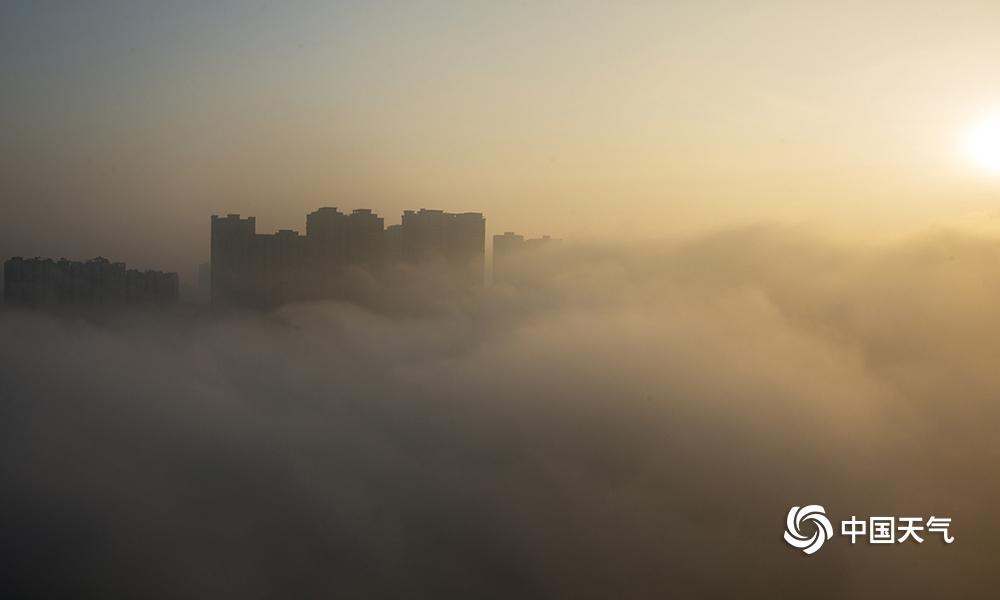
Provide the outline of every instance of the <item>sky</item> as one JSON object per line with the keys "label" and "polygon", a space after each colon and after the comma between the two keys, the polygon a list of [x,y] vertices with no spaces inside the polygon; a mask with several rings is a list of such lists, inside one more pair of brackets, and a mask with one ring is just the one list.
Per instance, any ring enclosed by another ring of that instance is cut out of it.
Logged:
{"label": "sky", "polygon": [[962,150],[970,128],[1000,112],[1000,7],[995,2],[761,3],[555,2],[5,2],[0,9],[0,127],[0,256],[19,254],[82,257],[102,254],[142,266],[187,271],[207,259],[210,213],[256,214],[259,230],[304,229],[304,214],[319,206],[373,207],[392,224],[404,208],[427,207],[483,211],[491,233],[509,230],[571,238],[654,238],[759,222],[805,223],[849,235],[876,235],[944,224],[994,220],[1000,178],[972,164]]}

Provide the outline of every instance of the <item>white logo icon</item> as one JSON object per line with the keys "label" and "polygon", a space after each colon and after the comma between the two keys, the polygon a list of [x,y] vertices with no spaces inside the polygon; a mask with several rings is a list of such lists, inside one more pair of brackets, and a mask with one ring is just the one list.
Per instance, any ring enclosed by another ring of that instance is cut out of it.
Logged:
{"label": "white logo icon", "polygon": [[[804,507],[794,506],[788,511],[786,532],[784,534],[785,541],[792,546],[802,550],[807,554],[813,554],[821,548],[825,541],[832,537],[833,532],[831,523],[826,516],[824,507],[819,505],[809,505]],[[801,531],[803,522],[812,522],[814,529],[810,537]]]}

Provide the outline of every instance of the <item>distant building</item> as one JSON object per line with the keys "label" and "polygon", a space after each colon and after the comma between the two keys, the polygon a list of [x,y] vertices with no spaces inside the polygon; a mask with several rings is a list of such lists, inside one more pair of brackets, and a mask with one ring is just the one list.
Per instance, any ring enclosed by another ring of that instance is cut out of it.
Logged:
{"label": "distant building", "polygon": [[256,220],[253,216],[243,220],[239,214],[230,214],[224,217],[213,215],[211,221],[211,300],[212,304],[244,304],[252,299],[253,286],[251,281],[252,253],[252,244],[255,233]]}
{"label": "distant building", "polygon": [[70,306],[109,306],[129,304],[136,305],[177,303],[179,295],[179,278],[177,274],[152,271],[127,270],[124,263],[114,263],[103,257],[99,257],[83,262],[37,258],[27,259],[15,257],[4,262],[4,303],[28,307]]}
{"label": "distant building", "polygon": [[547,234],[539,238],[530,238],[524,240],[524,248],[527,250],[543,249],[550,246],[561,242],[562,240],[550,237]]}
{"label": "distant building", "polygon": [[272,306],[305,299],[305,284],[306,238],[292,230],[280,230],[272,235],[256,234],[251,241],[251,249],[247,280],[252,287],[252,305]]}
{"label": "distant building", "polygon": [[384,233],[385,249],[385,254],[386,258],[389,263],[398,263],[403,261],[403,227],[400,223],[396,225],[392,225],[386,228]]}
{"label": "distant building", "polygon": [[306,237],[310,263],[315,267],[324,272],[329,272],[339,268],[347,263],[348,249],[348,217],[335,207],[322,207],[306,216]]}
{"label": "distant building", "polygon": [[416,263],[435,262],[448,268],[458,282],[482,285],[485,255],[485,219],[481,213],[448,213],[438,210],[404,211],[401,224],[385,228],[383,218],[369,209],[355,209],[348,215],[333,207],[323,207],[306,215],[306,236],[287,229],[271,235],[257,234],[253,217],[243,219],[237,214],[212,217],[212,243],[211,283],[213,304],[265,307],[296,300],[337,297],[343,292],[341,285],[343,270],[350,267],[361,268],[378,275],[386,265],[398,262]]}
{"label": "distant building", "polygon": [[506,232],[501,235],[493,235],[493,282],[511,282],[517,278],[516,268],[519,263],[520,256],[526,253],[543,249],[559,241],[548,236],[544,236],[540,238],[527,239],[513,232]]}
{"label": "distant building", "polygon": [[349,215],[342,214],[336,207],[323,207],[307,215],[306,239],[309,264],[319,267],[323,271],[335,270],[345,265],[357,265],[371,268],[381,265],[385,258],[384,220],[369,209],[356,209]]}
{"label": "distant building", "polygon": [[453,273],[466,282],[481,285],[484,280],[485,256],[485,219],[481,213],[449,213],[439,210],[420,209],[419,211],[408,210],[404,212],[400,228],[397,234],[398,258],[403,261],[416,263],[432,261],[439,261],[449,265]]}
{"label": "distant building", "polygon": [[384,223],[383,219],[369,209],[355,209],[347,219],[347,260],[348,264],[372,268],[376,268],[382,265],[385,254]]}
{"label": "distant building", "polygon": [[125,274],[125,299],[128,304],[160,304],[177,303],[179,294],[179,278],[177,273],[156,271],[141,271],[134,269],[128,269]]}
{"label": "distant building", "polygon": [[509,281],[511,277],[510,268],[511,257],[524,249],[524,237],[508,231],[500,235],[493,235],[493,282]]}

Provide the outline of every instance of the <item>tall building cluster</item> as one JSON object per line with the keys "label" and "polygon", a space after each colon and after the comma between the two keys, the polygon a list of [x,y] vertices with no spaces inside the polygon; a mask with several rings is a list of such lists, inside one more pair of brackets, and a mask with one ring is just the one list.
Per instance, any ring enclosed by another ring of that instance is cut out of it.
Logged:
{"label": "tall building cluster", "polygon": [[179,293],[179,274],[158,271],[129,269],[121,262],[112,262],[105,258],[99,257],[83,262],[60,259],[13,257],[4,262],[4,303],[28,307],[41,307],[67,305],[109,306],[132,305],[168,304],[177,302]]}
{"label": "tall building cluster", "polygon": [[287,229],[271,234],[256,233],[256,219],[233,214],[211,217],[211,296],[213,305],[269,306],[297,300],[335,297],[338,293],[339,274],[346,268],[358,267],[374,274],[393,264],[434,264],[446,269],[459,285],[483,285],[485,262],[485,219],[481,213],[454,213],[425,209],[405,211],[400,224],[386,228],[382,218],[369,209],[357,209],[347,214],[334,207],[323,207],[306,216],[306,236]]}
{"label": "tall building cluster", "polygon": [[[356,209],[346,214],[334,207],[322,207],[306,215],[305,235],[289,229],[263,235],[256,231],[256,218],[231,214],[211,217],[211,261],[199,267],[197,288],[203,301],[210,299],[213,305],[265,308],[297,301],[344,297],[351,293],[349,282],[357,269],[377,278],[400,265],[426,265],[444,274],[457,289],[481,287],[485,280],[485,217],[480,213],[424,209],[404,211],[399,224],[386,227],[383,218],[369,209]],[[151,305],[176,303],[180,299],[178,273],[127,269],[125,264],[99,257],[83,262],[58,259],[13,257],[4,263],[3,299],[6,304],[30,307]],[[499,282],[517,282],[519,270],[526,264],[519,255],[555,242],[547,236],[531,240],[511,232],[493,236],[493,279]]]}

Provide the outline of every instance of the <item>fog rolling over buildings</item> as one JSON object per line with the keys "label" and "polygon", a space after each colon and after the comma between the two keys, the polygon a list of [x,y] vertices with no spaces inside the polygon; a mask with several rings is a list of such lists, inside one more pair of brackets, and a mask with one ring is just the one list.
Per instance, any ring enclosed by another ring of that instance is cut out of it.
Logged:
{"label": "fog rolling over buildings", "polygon": [[[665,244],[541,244],[531,251],[506,256],[509,278],[473,292],[442,284],[439,267],[414,267],[415,278],[371,280],[364,303],[341,298],[289,304],[264,312],[220,314],[126,313],[101,325],[34,312],[0,312],[0,428],[0,483],[5,495],[2,584],[16,596],[187,597],[426,597],[536,598],[795,597],[839,598],[878,595],[987,597],[998,581],[992,558],[998,550],[992,472],[999,386],[995,374],[999,247],[995,240],[959,234],[928,235],[897,244],[859,248],[781,227],[757,227]],[[912,514],[948,511],[957,541],[883,547],[830,542],[813,558],[791,548],[780,538],[788,505],[816,501],[830,509]]]}
{"label": "fog rolling over buildings", "polygon": [[[177,305],[177,274],[127,269],[123,263],[14,258],[5,263],[5,308],[103,308],[100,320],[82,311],[0,310],[0,488],[6,490],[0,586],[14,597],[252,598],[338,596],[364,598],[542,598],[783,597],[848,598],[872,595],[989,597],[999,582],[991,557],[1000,553],[1000,526],[992,514],[997,481],[972,474],[991,472],[1000,385],[996,377],[1000,245],[994,238],[947,230],[892,243],[845,245],[809,229],[761,225],[673,241],[566,241],[507,232],[492,235],[492,261],[486,263],[486,223],[482,213],[408,210],[389,228],[373,210],[323,207],[306,214],[306,235],[291,229],[259,234],[255,216],[211,216],[211,260],[199,274],[212,293],[203,305]],[[786,508],[807,502],[843,510],[922,515],[948,511],[956,541],[899,544],[891,554],[876,546],[831,542],[809,559],[781,539]]]}
{"label": "fog rolling over buildings", "polygon": [[[871,2],[344,2],[233,0],[154,2],[6,0],[0,3],[0,258],[5,299],[0,305],[0,598],[572,600],[950,598],[1000,598],[1000,476],[1000,208],[1000,1],[922,0]],[[890,516],[924,519],[923,541],[844,537],[842,522]],[[801,547],[788,540],[797,514],[817,526]],[[951,544],[929,526],[949,518]]]}

